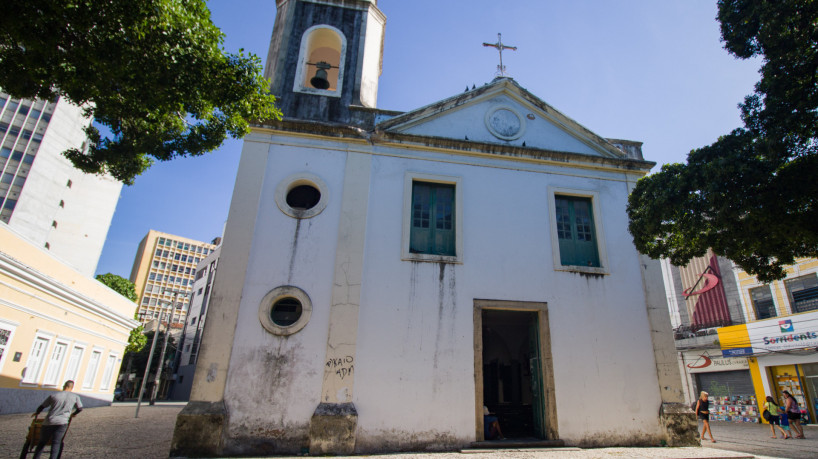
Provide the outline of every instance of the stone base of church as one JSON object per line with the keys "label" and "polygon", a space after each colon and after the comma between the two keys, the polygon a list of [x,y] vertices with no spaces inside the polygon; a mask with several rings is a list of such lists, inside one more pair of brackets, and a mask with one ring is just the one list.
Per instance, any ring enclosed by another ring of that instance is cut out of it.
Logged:
{"label": "stone base of church", "polygon": [[687,404],[675,403],[663,403],[660,409],[660,421],[666,435],[667,446],[675,447],[688,446],[699,446],[698,423],[695,415]]}
{"label": "stone base of church", "polygon": [[320,403],[316,409],[311,419],[309,433],[310,441],[309,454],[314,455],[352,455],[355,449],[356,431],[358,415],[353,403],[336,404],[332,403]]}
{"label": "stone base of church", "polygon": [[227,413],[223,402],[204,402],[190,401],[177,417],[170,453],[171,457],[177,456],[194,457],[209,457],[221,455],[223,433],[227,423]]}

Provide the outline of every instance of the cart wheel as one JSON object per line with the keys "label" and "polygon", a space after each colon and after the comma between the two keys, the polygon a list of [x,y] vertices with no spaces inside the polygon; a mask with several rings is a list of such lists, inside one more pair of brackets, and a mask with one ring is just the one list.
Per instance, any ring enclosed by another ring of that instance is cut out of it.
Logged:
{"label": "cart wheel", "polygon": [[26,441],[21,452],[20,459],[26,459],[28,452],[28,451],[30,444],[28,440],[26,440]]}

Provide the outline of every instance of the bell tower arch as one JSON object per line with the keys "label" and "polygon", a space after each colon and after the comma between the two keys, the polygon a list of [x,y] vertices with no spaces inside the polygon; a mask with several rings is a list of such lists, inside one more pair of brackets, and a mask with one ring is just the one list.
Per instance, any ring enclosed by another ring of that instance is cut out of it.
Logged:
{"label": "bell tower arch", "polygon": [[386,18],[377,7],[377,0],[276,0],[277,12],[265,69],[265,76],[271,80],[271,89],[285,118],[346,123],[351,121],[349,106],[376,107],[378,82],[382,67],[383,41]]}

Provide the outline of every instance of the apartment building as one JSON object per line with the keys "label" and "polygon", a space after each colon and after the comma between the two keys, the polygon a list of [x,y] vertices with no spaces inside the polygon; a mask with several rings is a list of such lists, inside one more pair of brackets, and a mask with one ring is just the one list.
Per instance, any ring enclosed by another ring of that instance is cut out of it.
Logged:
{"label": "apartment building", "polygon": [[159,317],[177,297],[172,320],[175,323],[184,323],[191,293],[193,289],[198,263],[214,251],[218,242],[210,243],[152,230],[140,242],[129,280],[134,282],[139,304],[137,319],[144,323]]}
{"label": "apartment building", "polygon": [[75,168],[61,153],[69,148],[85,149],[87,144],[84,129],[91,121],[83,115],[81,108],[63,99],[47,100],[12,99],[8,94],[0,92],[0,220],[37,246],[45,248],[58,259],[87,276],[94,275],[123,184],[109,176],[87,174]]}
{"label": "apartment building", "polygon": [[198,264],[193,289],[190,296],[190,304],[185,325],[178,342],[178,346],[174,368],[176,374],[170,398],[177,400],[189,400],[202,334],[211,296],[211,292],[216,273],[221,250],[220,244],[214,251]]}

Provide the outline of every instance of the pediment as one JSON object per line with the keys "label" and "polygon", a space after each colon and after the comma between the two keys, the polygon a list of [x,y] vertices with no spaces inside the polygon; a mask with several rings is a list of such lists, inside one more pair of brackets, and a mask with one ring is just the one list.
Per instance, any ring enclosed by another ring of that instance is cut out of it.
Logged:
{"label": "pediment", "polygon": [[498,78],[489,84],[403,114],[378,124],[378,129],[389,132],[475,142],[494,143],[546,150],[616,158],[624,158],[626,154],[604,138],[595,134],[534,96],[510,78]]}

